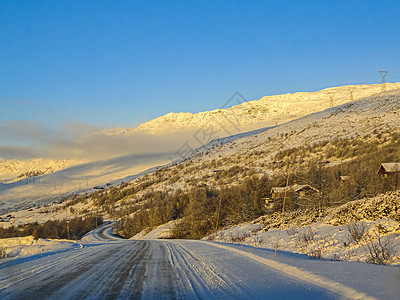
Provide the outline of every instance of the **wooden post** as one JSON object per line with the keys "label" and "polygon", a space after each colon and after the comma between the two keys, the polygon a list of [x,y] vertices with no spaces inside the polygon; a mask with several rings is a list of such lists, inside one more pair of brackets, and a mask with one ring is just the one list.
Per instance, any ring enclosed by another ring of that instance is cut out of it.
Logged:
{"label": "wooden post", "polygon": [[217,212],[217,217],[215,229],[215,233],[214,240],[217,236],[217,232],[218,228],[219,218],[221,206],[221,196],[219,199],[219,204]]}
{"label": "wooden post", "polygon": [[68,241],[70,238],[70,232],[69,223],[68,216],[67,201],[67,197],[65,200],[66,219],[66,223],[67,233]]}
{"label": "wooden post", "polygon": [[276,255],[279,243],[281,228],[282,223],[283,219],[284,209],[285,211],[285,205],[287,193],[287,189],[289,181],[290,167],[291,167],[289,163],[288,168],[287,179],[285,189],[283,203],[282,211],[281,215],[279,228],[277,240],[274,255],[275,258],[276,256]]}

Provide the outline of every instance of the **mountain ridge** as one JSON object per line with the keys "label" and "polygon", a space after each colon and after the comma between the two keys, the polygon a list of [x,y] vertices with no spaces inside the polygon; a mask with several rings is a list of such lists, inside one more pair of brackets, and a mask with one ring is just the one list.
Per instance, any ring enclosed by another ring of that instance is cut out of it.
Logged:
{"label": "mountain ridge", "polygon": [[[153,134],[161,134],[166,132],[182,130],[203,128],[209,126],[232,128],[233,127],[243,127],[242,132],[263,127],[281,124],[297,118],[354,100],[367,97],[382,92],[382,84],[363,84],[361,85],[348,85],[336,87],[332,87],[313,92],[300,92],[269,96],[265,96],[258,100],[244,101],[241,97],[238,101],[242,103],[226,108],[200,112],[196,113],[184,112],[177,113],[171,112],[146,122],[142,123],[137,127],[129,128],[120,128],[122,127],[101,130],[98,134],[112,135],[133,134],[139,132],[145,132]],[[391,90],[400,88],[400,83],[386,83],[386,90]]]}

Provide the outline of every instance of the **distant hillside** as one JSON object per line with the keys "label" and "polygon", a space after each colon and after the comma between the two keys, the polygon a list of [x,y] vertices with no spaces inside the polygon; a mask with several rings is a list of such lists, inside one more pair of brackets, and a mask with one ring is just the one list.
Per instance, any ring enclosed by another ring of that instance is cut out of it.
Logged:
{"label": "distant hillside", "polygon": [[[210,111],[200,112],[195,114],[186,112],[176,113],[169,113],[165,115],[141,124],[136,128],[130,128],[126,129],[122,128],[106,129],[100,133],[110,135],[132,134],[138,132],[149,132],[155,134],[161,134],[166,132],[183,130],[204,128],[212,126],[218,128],[235,129],[230,132],[236,133],[268,126],[273,126],[287,122],[315,112],[321,111],[333,106],[337,106],[348,102],[354,100],[367,97],[381,92],[381,84],[373,84],[371,85],[351,85],[324,89],[316,92],[300,92],[280,95],[266,96],[260,99],[246,102],[239,96],[235,97],[229,102],[225,104],[224,109],[217,109]],[[387,83],[387,90],[400,88],[400,83]]]}
{"label": "distant hillside", "polygon": [[74,164],[74,160],[65,160],[43,159],[19,160],[0,160],[0,180],[7,183],[16,181],[22,178],[38,176],[55,172],[66,168]]}

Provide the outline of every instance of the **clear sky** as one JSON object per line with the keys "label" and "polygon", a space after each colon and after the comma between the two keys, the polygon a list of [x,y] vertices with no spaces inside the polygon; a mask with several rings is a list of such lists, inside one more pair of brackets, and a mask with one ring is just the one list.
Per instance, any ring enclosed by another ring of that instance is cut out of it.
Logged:
{"label": "clear sky", "polygon": [[389,70],[388,82],[400,81],[400,1],[323,1],[121,1],[31,1],[1,0],[0,5],[0,125],[3,132],[2,138],[12,140],[12,134],[4,134],[10,124],[34,124],[41,128],[64,128],[74,124],[79,128],[92,128],[75,124],[91,124],[97,127],[131,127],[169,112],[196,112],[218,108],[237,90],[249,100],[258,99],[265,95],[302,91],[312,91],[338,85],[381,82],[377,70]]}

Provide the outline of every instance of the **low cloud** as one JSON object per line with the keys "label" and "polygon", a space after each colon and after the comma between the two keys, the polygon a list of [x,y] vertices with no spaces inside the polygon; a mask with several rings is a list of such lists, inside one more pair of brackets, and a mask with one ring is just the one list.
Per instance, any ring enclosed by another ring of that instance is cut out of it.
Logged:
{"label": "low cloud", "polygon": [[99,128],[90,124],[78,123],[63,124],[58,130],[48,128],[39,122],[21,121],[9,121],[7,122],[0,122],[0,158],[13,159],[51,158],[58,159],[74,159],[85,162],[97,160],[104,160],[122,156],[138,154],[155,153],[175,153],[171,159],[175,159],[179,158],[178,151],[186,141],[190,141],[193,137],[194,131],[183,131],[166,134],[150,134],[139,132],[129,134],[115,135],[106,135],[99,133]]}
{"label": "low cloud", "polygon": [[48,156],[48,154],[43,152],[36,148],[29,147],[23,146],[1,145],[0,146],[0,159],[28,159],[39,158]]}
{"label": "low cloud", "polygon": [[50,129],[40,122],[34,121],[15,121],[6,121],[0,122],[0,158],[15,159],[28,159],[40,157],[48,157],[59,156],[58,150],[62,150],[62,154],[74,149],[75,140],[97,129],[97,127],[87,124],[78,123],[64,124],[60,129]]}
{"label": "low cloud", "polygon": [[157,153],[173,153],[177,151],[184,141],[190,139],[193,135],[193,131],[185,131],[166,134],[161,134],[157,135],[144,133],[140,132],[131,134],[119,135],[90,135],[83,138],[76,142],[75,147],[80,150],[80,157],[86,159],[103,159],[126,155],[136,154]]}
{"label": "low cloud", "polygon": [[29,121],[4,121],[0,123],[0,137],[1,141],[5,141],[17,143],[17,144],[42,143],[49,139],[53,139],[53,132],[47,129],[44,125],[39,122]]}

